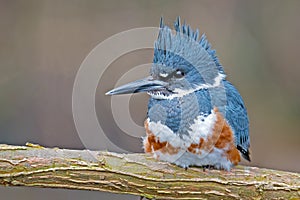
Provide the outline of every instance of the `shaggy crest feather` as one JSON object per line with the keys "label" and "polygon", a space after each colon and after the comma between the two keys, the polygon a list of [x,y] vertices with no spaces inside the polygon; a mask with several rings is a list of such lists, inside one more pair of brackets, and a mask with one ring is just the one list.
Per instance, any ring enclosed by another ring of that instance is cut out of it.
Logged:
{"label": "shaggy crest feather", "polygon": [[[174,23],[174,28],[177,33],[173,34],[171,29],[163,23],[163,19],[161,16],[160,25],[160,29],[157,41],[155,43],[155,52],[154,61],[159,61],[161,57],[167,56],[168,54],[167,50],[171,50],[171,52],[179,55],[183,57],[183,53],[184,47],[189,46],[197,46],[205,51],[210,57],[213,62],[220,73],[224,74],[223,66],[221,65],[214,49],[212,49],[211,45],[207,39],[206,35],[203,33],[199,39],[199,29],[193,30],[189,25],[185,23],[181,26],[180,17],[178,17]],[[161,52],[157,50],[163,50],[163,56]],[[200,55],[196,57],[204,57],[200,53]],[[193,49],[197,49],[197,47],[193,47]],[[197,52],[201,52],[198,48]],[[175,46],[172,49],[171,45]],[[181,49],[180,45],[183,45]],[[199,67],[198,65],[194,67]]]}

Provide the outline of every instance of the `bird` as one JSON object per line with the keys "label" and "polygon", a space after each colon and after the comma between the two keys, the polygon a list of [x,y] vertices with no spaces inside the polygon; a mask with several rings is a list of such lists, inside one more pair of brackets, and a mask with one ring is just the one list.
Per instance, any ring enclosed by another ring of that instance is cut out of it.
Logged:
{"label": "bird", "polygon": [[169,162],[186,169],[193,166],[214,168],[228,171],[240,162],[242,157],[250,162],[250,150],[249,121],[246,107],[242,98],[235,86],[226,79],[225,71],[205,34],[200,35],[198,29],[194,30],[186,23],[181,24],[180,16],[174,21],[174,30],[167,26],[161,17],[157,39],[154,43],[154,54],[149,76],[145,78],[131,82],[111,90],[105,95],[113,95],[145,92],[150,95],[146,120],[144,124],[146,135],[143,139],[143,145],[144,151],[159,160]]}

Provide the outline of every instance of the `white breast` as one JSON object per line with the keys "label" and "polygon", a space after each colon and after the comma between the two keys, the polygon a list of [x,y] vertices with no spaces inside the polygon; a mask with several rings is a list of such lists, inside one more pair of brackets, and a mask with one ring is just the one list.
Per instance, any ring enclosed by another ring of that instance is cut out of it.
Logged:
{"label": "white breast", "polygon": [[[149,129],[159,142],[166,142],[174,148],[178,148],[178,152],[174,154],[170,154],[165,152],[163,153],[159,150],[156,151],[152,150],[153,154],[157,159],[173,163],[182,167],[197,166],[210,165],[216,168],[220,168],[228,170],[232,167],[232,163],[224,156],[226,149],[219,149],[212,146],[211,149],[197,149],[197,153],[192,153],[187,150],[191,144],[199,144],[201,137],[205,142],[213,133],[214,127],[217,120],[217,114],[212,110],[210,115],[204,117],[204,115],[200,115],[195,119],[193,124],[191,125],[187,136],[186,134],[181,136],[177,133],[175,133],[168,127],[160,122],[151,122],[149,118],[147,119],[148,127]],[[143,141],[146,142],[147,138]]]}
{"label": "white breast", "polygon": [[149,129],[156,137],[161,142],[167,142],[171,145],[176,148],[178,147],[184,149],[188,148],[191,144],[200,142],[200,138],[203,138],[205,141],[209,135],[212,134],[213,129],[216,121],[216,113],[212,110],[210,115],[204,117],[204,115],[200,115],[195,119],[193,124],[191,125],[187,136],[186,134],[181,136],[180,135],[179,133],[175,133],[167,126],[163,124],[159,121],[157,122],[153,122],[148,118],[147,120]]}

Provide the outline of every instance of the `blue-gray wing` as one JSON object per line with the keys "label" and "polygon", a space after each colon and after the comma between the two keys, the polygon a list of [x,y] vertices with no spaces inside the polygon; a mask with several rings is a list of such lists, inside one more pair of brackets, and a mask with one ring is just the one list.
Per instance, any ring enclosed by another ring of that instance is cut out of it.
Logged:
{"label": "blue-gray wing", "polygon": [[244,158],[250,161],[249,150],[250,143],[249,132],[249,122],[246,108],[245,107],[244,103],[241,96],[237,90],[232,84],[227,81],[223,81],[225,89],[226,87],[227,105],[225,110],[226,112],[226,119],[233,130],[234,131],[236,147],[242,154]]}

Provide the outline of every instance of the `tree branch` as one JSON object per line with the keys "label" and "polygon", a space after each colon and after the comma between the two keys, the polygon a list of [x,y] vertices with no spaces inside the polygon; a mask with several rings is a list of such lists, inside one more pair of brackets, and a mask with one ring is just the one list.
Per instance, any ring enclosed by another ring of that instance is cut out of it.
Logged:
{"label": "tree branch", "polygon": [[25,146],[0,145],[0,185],[13,186],[31,186],[106,191],[116,193],[123,193],[143,196],[148,198],[163,199],[266,199],[281,198],[285,199],[300,198],[300,174],[253,167],[238,166],[229,172],[211,169],[205,170],[195,167],[185,170],[174,165],[168,163],[156,161],[149,156],[144,154],[119,154],[115,153],[83,150],[72,150],[53,148],[45,148],[38,145],[29,144]]}

